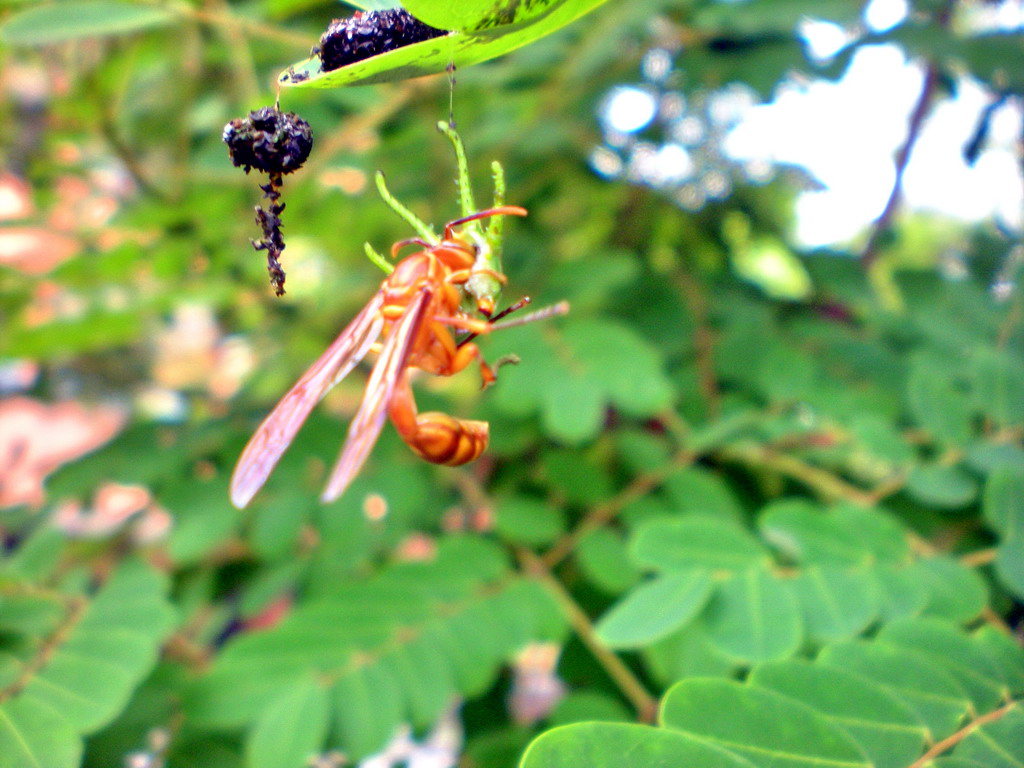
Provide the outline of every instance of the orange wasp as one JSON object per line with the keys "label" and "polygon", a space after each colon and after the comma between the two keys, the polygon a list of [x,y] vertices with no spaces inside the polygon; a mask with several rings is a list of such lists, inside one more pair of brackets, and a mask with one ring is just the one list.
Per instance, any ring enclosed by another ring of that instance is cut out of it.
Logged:
{"label": "orange wasp", "polygon": [[[527,298],[492,318],[493,300],[478,297],[475,308],[487,319],[478,319],[461,308],[465,285],[472,276],[485,273],[503,283],[506,277],[492,270],[474,269],[476,247],[453,231],[461,224],[489,217],[508,215],[526,216],[525,208],[501,205],[448,223],[442,241],[434,246],[420,239],[403,240],[392,247],[393,259],[404,246],[417,243],[425,248],[398,262],[377,293],[262,422],[241,455],[231,481],[231,501],[237,508],[244,508],[257,493],[315,405],[371,351],[379,351],[360,406],[350,426],[342,452],[331,473],[321,499],[326,502],[337,499],[360,470],[380,434],[385,418],[389,417],[403,440],[421,457],[436,464],[460,465],[478,458],[489,443],[487,422],[463,420],[438,412],[418,414],[409,379],[409,370],[415,367],[439,376],[451,376],[477,360],[485,387],[495,381],[495,374],[471,339],[496,327],[493,322],[528,302]],[[538,317],[564,313],[566,306],[560,305],[533,314]],[[455,330],[469,332],[469,336],[457,342]]]}

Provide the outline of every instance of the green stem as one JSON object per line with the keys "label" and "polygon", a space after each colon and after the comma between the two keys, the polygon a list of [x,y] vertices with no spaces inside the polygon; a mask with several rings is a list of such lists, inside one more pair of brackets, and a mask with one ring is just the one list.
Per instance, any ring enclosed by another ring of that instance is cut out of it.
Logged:
{"label": "green stem", "polygon": [[380,254],[368,243],[364,243],[364,250],[369,260],[383,270],[386,274],[390,274],[394,271],[394,267],[385,257]]}
{"label": "green stem", "polygon": [[542,583],[559,603],[576,634],[635,709],[640,722],[653,723],[657,717],[658,702],[646,689],[643,684],[624,662],[602,642],[598,636],[590,619],[559,580],[552,574],[541,558],[525,548],[518,548],[516,552],[525,572]]}
{"label": "green stem", "polygon": [[[446,122],[440,121],[437,125],[438,130],[444,134],[452,144],[456,157],[458,175],[457,182],[461,214],[462,217],[470,216],[478,210],[475,203],[468,167],[468,161],[463,142],[455,129]],[[466,227],[479,229],[479,225],[472,223]]]}
{"label": "green stem", "polygon": [[429,225],[424,222],[395,198],[387,188],[383,172],[377,171],[376,176],[376,185],[378,192],[386,204],[400,216],[423,240],[435,245],[440,242],[440,238],[433,231]]}

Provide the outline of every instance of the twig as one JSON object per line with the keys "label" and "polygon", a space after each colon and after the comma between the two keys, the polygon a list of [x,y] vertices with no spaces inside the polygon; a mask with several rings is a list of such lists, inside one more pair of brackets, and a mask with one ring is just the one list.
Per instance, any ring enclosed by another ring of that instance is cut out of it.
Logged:
{"label": "twig", "polygon": [[[903,179],[913,149],[920,135],[921,129],[933,100],[939,80],[940,71],[937,61],[929,61],[926,66],[922,87],[916,103],[910,116],[906,139],[898,151],[895,160],[895,177],[892,189],[882,213],[875,222],[861,256],[861,262],[866,271],[876,260],[882,238],[888,231],[901,202]],[[948,23],[956,0],[948,0],[936,17],[937,25],[944,28]]]}
{"label": "twig", "polygon": [[992,563],[996,559],[997,551],[994,547],[969,553],[960,558],[961,564],[970,568],[983,566]]}
{"label": "twig", "polygon": [[184,2],[148,2],[149,5],[165,8],[172,12],[201,22],[214,27],[225,28],[233,27],[240,29],[249,35],[309,49],[311,45],[311,35],[281,29],[272,25],[249,19],[224,11],[217,11],[195,8]]}
{"label": "twig", "polygon": [[238,96],[243,103],[253,103],[258,100],[261,88],[256,74],[256,70],[249,44],[237,19],[232,16],[225,0],[208,0],[217,5],[211,12],[231,22],[218,24],[217,28],[230,52],[231,67],[239,91]]}
{"label": "twig", "polygon": [[845,500],[864,506],[873,506],[877,501],[875,493],[865,491],[854,486],[831,472],[811,465],[791,455],[775,453],[759,445],[734,445],[722,449],[717,453],[723,459],[766,468],[798,481],[811,488],[827,500]]}
{"label": "twig", "polygon": [[546,568],[553,568],[572,552],[586,534],[610,521],[630,503],[648,494],[674,473],[693,463],[697,456],[689,449],[681,449],[665,464],[635,477],[623,490],[605,502],[593,507],[575,529],[562,537],[543,555],[542,561]]}
{"label": "twig", "polygon": [[936,743],[917,760],[907,768],[922,768],[936,757],[947,751],[959,743],[977,728],[1000,719],[1018,706],[1018,702],[1014,701],[1006,704],[998,709],[977,718],[949,737]]}
{"label": "twig", "polygon": [[577,604],[558,579],[553,576],[541,558],[525,548],[518,548],[517,554],[523,566],[523,570],[546,586],[561,605],[573,629],[625,696],[633,705],[640,722],[653,723],[657,713],[657,701],[622,660],[601,642],[588,616]]}
{"label": "twig", "polygon": [[929,63],[926,68],[921,91],[910,117],[906,140],[898,151],[895,160],[895,179],[888,199],[882,213],[875,222],[861,256],[861,262],[864,269],[869,269],[877,258],[880,244],[883,237],[889,231],[894,216],[901,202],[903,178],[912,151],[919,137],[924,120],[928,113],[938,82],[939,71],[937,64]]}
{"label": "twig", "polygon": [[714,366],[714,335],[709,324],[707,301],[699,283],[687,270],[679,270],[679,285],[683,298],[695,324],[694,336],[695,362],[700,390],[707,407],[707,413],[711,420],[716,419],[720,413],[720,394]]}
{"label": "twig", "polygon": [[68,638],[84,616],[90,603],[84,596],[77,596],[67,600],[65,606],[65,614],[54,630],[38,647],[32,657],[23,662],[17,675],[0,689],[0,703],[18,695],[51,660],[54,655]]}
{"label": "twig", "polygon": [[1003,634],[1013,639],[1018,643],[1014,630],[1004,619],[990,607],[986,606],[982,611],[981,615],[983,620]]}

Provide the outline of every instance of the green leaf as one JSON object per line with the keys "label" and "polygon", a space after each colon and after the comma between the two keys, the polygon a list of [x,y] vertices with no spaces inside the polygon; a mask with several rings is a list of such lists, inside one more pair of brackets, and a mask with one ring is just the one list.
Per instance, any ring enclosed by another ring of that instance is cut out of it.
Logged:
{"label": "green leaf", "polygon": [[911,708],[880,685],[863,676],[838,668],[795,659],[759,665],[752,670],[748,682],[752,685],[770,689],[812,706],[848,731],[878,768],[903,768],[920,755],[926,743],[927,730]]}
{"label": "green leaf", "polygon": [[808,273],[799,258],[779,239],[772,237],[761,237],[750,242],[743,247],[735,249],[730,252],[733,268],[738,276],[757,286],[770,297],[794,301],[806,299],[813,287]]}
{"label": "green leaf", "polygon": [[946,556],[934,556],[915,562],[908,570],[928,587],[929,599],[924,609],[924,614],[951,621],[964,623],[972,620],[980,614],[988,604],[988,589],[985,582],[977,572],[963,565],[954,558]]}
{"label": "green leaf", "polygon": [[496,506],[495,529],[506,539],[514,543],[530,545],[550,544],[565,531],[565,516],[561,511],[541,501],[524,496],[516,496],[502,501]]}
{"label": "green leaf", "polygon": [[919,425],[930,432],[938,442],[962,446],[969,442],[972,432],[970,411],[965,394],[953,383],[947,370],[941,368],[922,357],[913,360],[907,384],[907,394],[911,413]]}
{"label": "green leaf", "polygon": [[156,663],[159,646],[175,617],[165,598],[167,584],[163,577],[137,561],[126,561],[111,577],[80,616],[72,612],[62,630],[62,643],[51,650],[45,664],[29,678],[17,695],[45,703],[57,711],[81,733],[90,733],[107,724],[124,708],[135,687]]}
{"label": "green leaf", "polygon": [[525,4],[515,0],[461,0],[457,3],[443,2],[436,0],[405,0],[402,4],[407,11],[418,19],[436,28],[450,30],[463,30],[476,31],[504,25],[520,24],[549,12],[565,0],[542,0]]}
{"label": "green leaf", "polygon": [[665,727],[680,730],[724,747],[745,757],[756,765],[774,768],[798,768],[826,764],[834,767],[869,768],[870,764],[855,741],[829,718],[801,702],[768,690],[721,679],[690,679],[676,684],[664,696],[660,711],[660,720]]}
{"label": "green leaf", "polygon": [[599,637],[611,648],[633,648],[646,645],[665,636],[689,622],[704,606],[712,592],[712,580],[710,574],[701,568],[683,572],[666,572],[634,588],[602,617],[596,628]]}
{"label": "green leaf", "polygon": [[811,397],[815,389],[818,374],[816,362],[811,355],[788,344],[778,342],[766,344],[756,372],[756,379],[760,390],[770,401],[788,403]]}
{"label": "green leaf", "polygon": [[[331,593],[299,607],[271,631],[240,636],[221,652],[212,670],[191,686],[185,705],[191,721],[205,728],[240,728],[258,721],[284,690],[290,690],[310,679],[333,681],[332,702],[346,697],[347,708],[334,714],[339,739],[355,738],[354,745],[342,740],[339,750],[369,753],[378,750],[397,722],[410,722],[417,728],[430,726],[456,695],[479,695],[490,685],[500,666],[529,642],[559,641],[565,630],[565,621],[551,595],[537,582],[511,578],[499,565],[501,550],[474,537],[447,538],[432,562],[396,563],[369,581],[337,585]],[[381,704],[359,692],[371,685],[380,687]],[[361,727],[375,718],[375,729]]]}
{"label": "green leaf", "polygon": [[867,508],[845,503],[838,503],[832,508],[831,513],[837,522],[846,532],[849,539],[857,541],[868,550],[874,560],[880,563],[907,563],[911,555],[911,545],[909,533],[904,523],[895,516],[881,509]]}
{"label": "green leaf", "polygon": [[985,623],[974,633],[974,638],[978,645],[986,651],[987,655],[995,661],[1006,679],[1008,688],[1011,696],[1020,696],[1024,691],[1024,650],[1013,638],[994,626]]}
{"label": "green leaf", "polygon": [[575,550],[575,558],[587,580],[601,591],[614,595],[621,594],[638,581],[641,576],[641,570],[634,565],[628,554],[626,543],[617,532],[605,527],[593,530],[582,538]]}
{"label": "green leaf", "polygon": [[162,8],[112,0],[80,0],[76,2],[59,2],[37,5],[10,15],[0,27],[0,40],[15,45],[46,45],[88,37],[125,34],[166,24],[176,19],[172,13]]}
{"label": "green leaf", "polygon": [[728,519],[739,522],[744,518],[743,509],[734,492],[721,476],[701,467],[687,467],[670,475],[663,483],[663,490],[672,502],[676,510],[682,513],[701,514]]}
{"label": "green leaf", "polygon": [[768,562],[767,552],[747,530],[734,522],[702,516],[695,516],[677,520],[655,520],[641,525],[633,535],[630,546],[631,558],[640,565],[661,570],[684,570],[695,566],[713,569],[736,570]]}
{"label": "green leaf", "polygon": [[709,639],[704,622],[699,618],[680,630],[673,633],[645,649],[644,655],[656,678],[666,686],[686,677],[732,677],[739,665],[737,661],[720,651]]}
{"label": "green leaf", "polygon": [[858,6],[848,0],[749,0],[743,3],[715,3],[698,7],[694,19],[695,25],[704,29],[746,34],[763,33],[769,31],[791,31],[802,19],[810,17],[832,21],[839,24],[858,21]]}
{"label": "green leaf", "polygon": [[804,571],[793,583],[797,598],[800,603],[804,624],[809,637],[820,643],[850,638],[866,629],[877,617],[879,609],[877,591],[874,583],[866,571],[832,566],[812,566]]}
{"label": "green leaf", "polygon": [[317,681],[309,679],[301,681],[280,693],[261,715],[246,742],[247,767],[256,768],[301,768],[309,763],[310,758],[321,752],[328,725],[328,703],[327,692]]}
{"label": "green leaf", "polygon": [[721,651],[737,659],[753,663],[789,657],[797,651],[803,639],[803,628],[799,604],[794,594],[792,585],[759,568],[750,568],[719,584],[704,614],[709,639]]}
{"label": "green leaf", "polygon": [[801,563],[864,565],[877,559],[898,560],[906,556],[909,549],[906,533],[899,523],[877,511],[843,506],[826,513],[817,506],[801,500],[783,500],[774,502],[764,507],[758,519],[758,528],[765,539],[790,559]]}
{"label": "green leaf", "polygon": [[1016,538],[1002,542],[997,549],[997,554],[995,562],[995,571],[1002,584],[1019,598],[1024,598],[1024,537],[1016,537]]}
{"label": "green leaf", "polygon": [[422,636],[390,652],[384,659],[385,666],[401,683],[407,700],[409,719],[415,728],[422,729],[431,726],[453,699],[457,691],[454,661],[447,653],[439,652],[436,634],[424,632]]}
{"label": "green leaf", "polygon": [[392,737],[404,714],[404,704],[400,687],[395,679],[384,667],[371,665],[360,668],[343,677],[334,685],[330,695],[334,726],[333,730],[348,754],[356,761],[376,751]]}
{"label": "green leaf", "polygon": [[993,470],[986,482],[982,502],[982,509],[985,520],[994,531],[1003,539],[1024,538],[1024,470],[1019,467],[1000,467]]}
{"label": "green leaf", "polygon": [[607,320],[575,320],[564,325],[564,342],[571,351],[572,359],[601,384],[609,401],[630,416],[651,416],[669,405],[674,391],[663,371],[663,363],[657,350],[628,326]]}
{"label": "green leaf", "polygon": [[989,475],[997,469],[1005,467],[1018,468],[1024,465],[1024,448],[1015,443],[993,443],[985,441],[975,443],[968,448],[966,456],[966,461],[971,468],[980,474]]}
{"label": "green leaf", "polygon": [[595,380],[578,375],[570,374],[549,382],[544,392],[541,404],[542,417],[546,430],[553,436],[569,444],[580,444],[596,436],[604,422],[605,414],[605,399],[603,390]]}
{"label": "green leaf", "polygon": [[913,569],[883,565],[874,572],[874,579],[879,599],[880,619],[885,622],[904,617],[919,615],[931,599],[927,578],[922,578],[921,574]]}
{"label": "green leaf", "polygon": [[544,453],[542,460],[543,475],[546,482],[564,498],[567,504],[588,506],[600,504],[614,493],[608,469],[603,466],[590,454],[581,455],[581,451],[570,449],[553,449]]}
{"label": "green leaf", "polygon": [[937,619],[901,619],[882,628],[878,636],[882,641],[914,651],[949,672],[970,696],[976,711],[983,712],[990,710],[1008,693],[1006,682],[994,660],[986,651],[952,625]]}
{"label": "green leaf", "polygon": [[0,768],[76,768],[81,764],[82,744],[75,729],[61,716],[47,704],[31,698],[21,697],[0,703]]}
{"label": "green leaf", "polygon": [[544,733],[531,743],[519,764],[519,768],[622,768],[626,765],[645,766],[699,766],[703,768],[752,768],[752,764],[731,752],[684,733],[640,725],[615,723],[580,723],[555,728]]}
{"label": "green leaf", "polygon": [[444,72],[451,63],[460,69],[503,55],[552,33],[602,4],[606,0],[563,0],[550,12],[527,24],[498,26],[476,31],[455,31],[446,36],[410,45],[325,73],[321,71],[319,58],[315,57],[297,63],[280,75],[280,85],[304,88],[335,88],[350,85],[399,80]]}
{"label": "green leaf", "polygon": [[[137,560],[125,560],[94,596],[69,595],[63,611],[41,613],[51,626],[35,628],[22,649],[4,654],[0,677],[4,686],[0,691],[0,766],[39,766],[43,768],[77,765],[82,748],[78,735],[92,733],[111,722],[125,708],[135,688],[156,664],[159,647],[175,617],[166,600],[167,580]],[[3,609],[12,629],[19,624],[17,613],[24,614],[29,605],[7,600]],[[52,608],[52,596],[45,603]]]}
{"label": "green leaf", "polygon": [[932,739],[937,740],[953,732],[970,710],[970,700],[959,684],[944,669],[912,650],[882,642],[847,641],[823,648],[817,662],[860,674],[873,680],[910,706],[928,729]]}
{"label": "green leaf", "polygon": [[887,472],[910,463],[915,457],[915,452],[892,422],[881,415],[873,412],[859,413],[851,418],[849,428],[860,449],[867,453],[871,460],[878,460],[886,465],[879,468],[879,473]]}
{"label": "green leaf", "polygon": [[978,484],[974,477],[961,467],[934,464],[916,466],[911,471],[907,479],[906,488],[908,494],[925,507],[940,509],[961,509],[974,501],[978,492]]}
{"label": "green leaf", "polygon": [[959,41],[957,53],[963,58],[972,73],[993,88],[1024,89],[1024,80],[1020,74],[1024,66],[1024,58],[1021,54],[1022,46],[1022,37],[1019,27],[1015,30],[998,31],[974,36]]}
{"label": "green leaf", "polygon": [[573,691],[567,695],[559,702],[548,721],[551,727],[573,723],[596,721],[607,722],[631,722],[635,717],[618,698],[602,692],[584,689]]}
{"label": "green leaf", "polygon": [[[1006,427],[1024,422],[1024,363],[1005,351],[988,348],[977,350],[972,361],[973,395],[976,408],[999,426]],[[1018,42],[1024,42],[1024,38],[1019,37]]]}

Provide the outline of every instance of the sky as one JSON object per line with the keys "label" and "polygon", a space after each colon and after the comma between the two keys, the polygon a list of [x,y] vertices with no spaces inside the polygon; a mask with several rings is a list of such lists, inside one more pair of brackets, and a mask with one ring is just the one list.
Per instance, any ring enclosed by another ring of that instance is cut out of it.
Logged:
{"label": "sky", "polygon": [[[724,155],[746,163],[776,163],[803,166],[824,188],[805,192],[798,199],[794,239],[804,247],[842,245],[859,235],[882,211],[894,183],[894,154],[906,138],[908,119],[922,88],[923,65],[908,59],[895,44],[859,48],[840,81],[792,79],[780,85],[769,104],[748,103],[723,139]],[[977,82],[960,76],[955,97],[940,95],[923,127],[904,176],[904,208],[932,212],[961,221],[974,222],[991,219],[1018,233],[1024,228],[1024,185],[1018,151],[1022,128],[1020,107],[1010,104],[995,112],[985,149],[972,168],[963,160],[962,149],[974,132],[980,114],[991,98]],[[625,88],[606,105],[605,122],[624,133],[640,130],[653,117],[654,101],[649,92]],[[848,33],[835,24],[808,19],[801,27],[811,55],[826,60],[848,41]],[[882,32],[906,19],[906,0],[873,0],[864,13],[867,28]],[[1024,2],[1006,2],[974,21],[989,27],[1024,27]],[[692,170],[692,158],[676,149],[680,172]],[[658,156],[661,174],[671,176],[671,155]]]}

